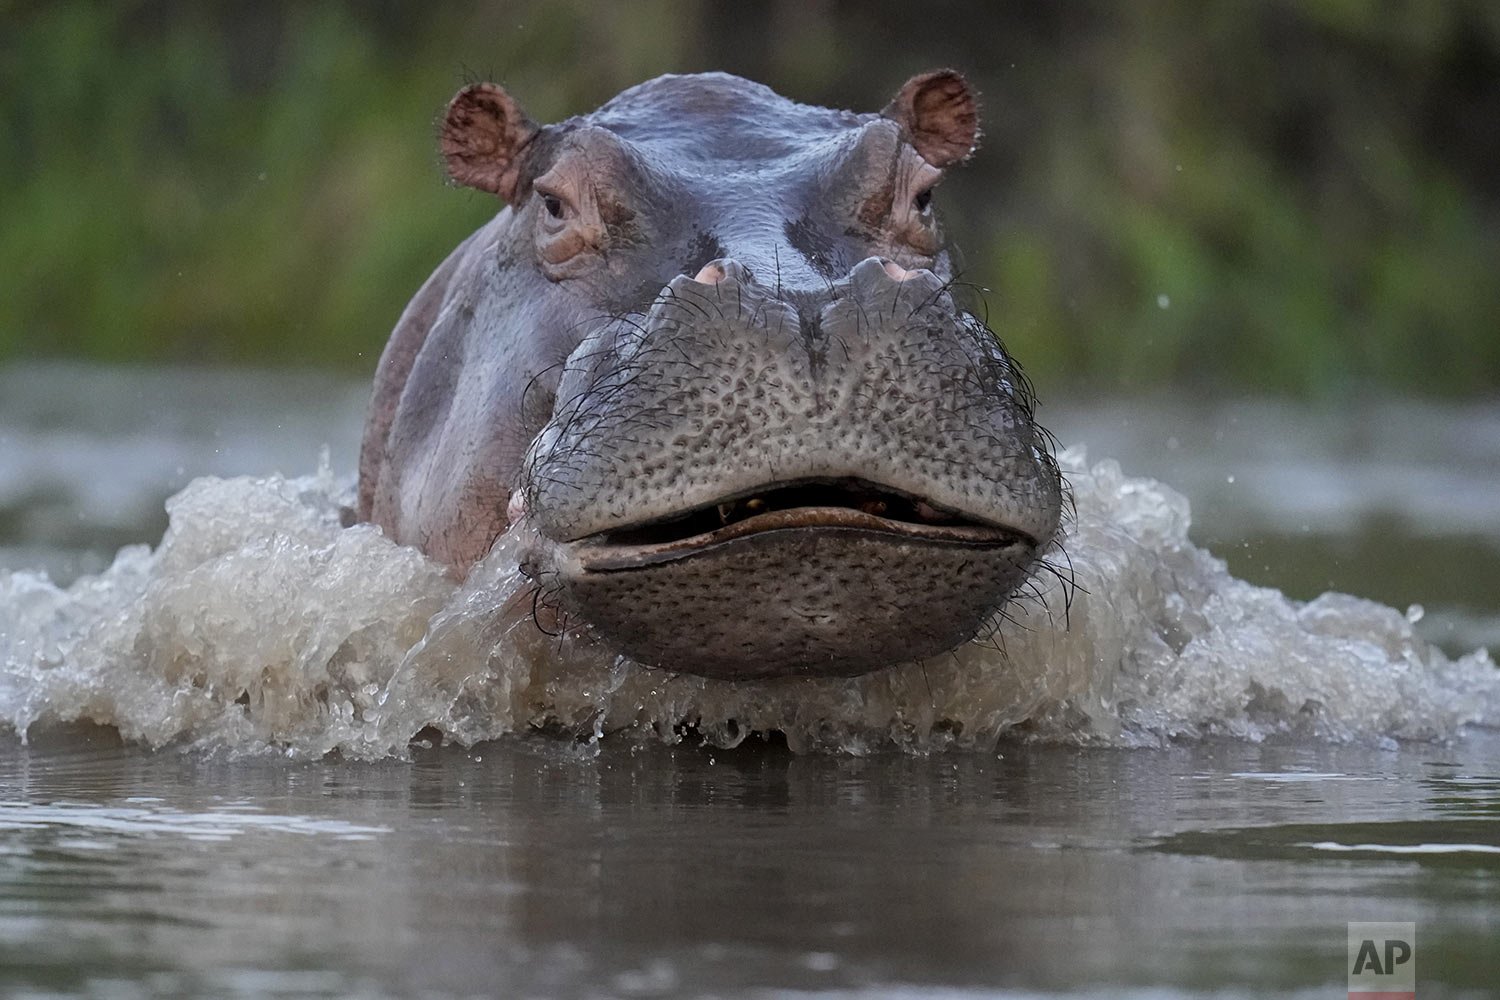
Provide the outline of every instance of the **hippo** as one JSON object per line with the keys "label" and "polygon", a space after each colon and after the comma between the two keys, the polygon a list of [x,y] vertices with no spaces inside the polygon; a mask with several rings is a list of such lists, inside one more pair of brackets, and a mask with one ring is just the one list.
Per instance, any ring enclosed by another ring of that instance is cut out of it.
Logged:
{"label": "hippo", "polygon": [[498,197],[505,205],[441,264],[406,307],[380,359],[361,448],[357,515],[463,576],[510,530],[525,542],[519,565],[550,617],[644,666],[729,680],[783,676],[852,676],[945,653],[987,631],[1041,563],[1059,531],[1064,492],[1047,434],[1034,422],[1034,397],[1021,371],[955,285],[954,255],[935,214],[934,191],[948,170],[970,158],[980,138],[976,95],[960,73],[941,69],[911,78],[879,113],[855,113],[796,103],[755,82],[722,73],[663,76],[632,87],[591,113],[539,126],[501,86],[477,82],[456,94],[439,122],[441,153],[452,181]]}

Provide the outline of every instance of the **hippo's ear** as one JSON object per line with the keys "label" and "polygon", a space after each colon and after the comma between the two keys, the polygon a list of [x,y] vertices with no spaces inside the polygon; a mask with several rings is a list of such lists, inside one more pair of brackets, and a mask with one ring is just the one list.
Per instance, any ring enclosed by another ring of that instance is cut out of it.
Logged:
{"label": "hippo's ear", "polygon": [[922,74],[909,79],[881,114],[903,125],[913,146],[928,163],[940,168],[963,161],[977,148],[979,133],[977,98],[965,78],[955,71],[944,69]]}
{"label": "hippo's ear", "polygon": [[464,88],[452,99],[445,112],[440,131],[440,144],[449,176],[457,183],[495,194],[508,202],[514,198],[520,174],[519,166],[520,152],[541,129],[501,87],[491,83],[477,83]]}

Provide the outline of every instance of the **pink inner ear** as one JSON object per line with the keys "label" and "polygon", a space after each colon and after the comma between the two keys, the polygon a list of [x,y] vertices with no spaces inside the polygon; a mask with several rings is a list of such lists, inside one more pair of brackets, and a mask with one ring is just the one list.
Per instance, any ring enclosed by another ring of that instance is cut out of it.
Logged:
{"label": "pink inner ear", "polygon": [[540,129],[502,88],[490,83],[481,83],[461,90],[449,104],[441,127],[440,144],[450,177],[458,183],[496,194],[509,202],[513,199],[519,175],[519,153]]}

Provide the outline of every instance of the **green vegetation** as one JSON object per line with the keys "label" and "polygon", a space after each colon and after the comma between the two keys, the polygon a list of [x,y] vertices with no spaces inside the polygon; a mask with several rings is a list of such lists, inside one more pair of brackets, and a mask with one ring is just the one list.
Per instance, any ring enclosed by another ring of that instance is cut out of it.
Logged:
{"label": "green vegetation", "polygon": [[948,64],[969,72],[986,96],[986,144],[942,194],[973,282],[987,288],[990,321],[1042,382],[1073,376],[1121,386],[1189,382],[1338,394],[1376,381],[1422,392],[1482,392],[1500,381],[1500,6],[1485,0],[1268,0],[1262,3],[1044,4],[837,2],[595,4],[580,0],[456,6],[394,3],[0,3],[0,356],[335,365],[368,371],[403,303],[446,252],[497,208],[489,198],[444,186],[433,143],[432,118],[466,77],[500,79],[543,121],[590,109],[625,86],[661,72],[722,68],[755,77],[800,100],[875,110],[909,73]]}

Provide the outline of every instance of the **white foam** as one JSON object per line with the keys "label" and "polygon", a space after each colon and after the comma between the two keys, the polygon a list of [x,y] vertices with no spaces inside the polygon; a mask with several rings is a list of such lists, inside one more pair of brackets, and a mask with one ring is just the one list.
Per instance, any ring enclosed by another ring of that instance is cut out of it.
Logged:
{"label": "white foam", "polygon": [[129,740],[311,757],[335,750],[360,758],[402,754],[414,734],[431,725],[464,744],[547,725],[590,737],[675,739],[685,723],[715,745],[734,745],[753,730],[781,730],[793,748],[864,753],[884,746],[988,748],[1008,730],[1036,739],[1135,745],[1214,735],[1256,740],[1283,734],[1333,740],[1448,737],[1466,723],[1500,724],[1500,673],[1483,651],[1451,661],[1417,636],[1403,612],[1335,593],[1304,604],[1230,577],[1222,562],[1189,542],[1186,499],[1157,481],[1128,478],[1109,460],[1089,467],[1077,449],[1061,456],[1078,506],[1065,543],[1077,586],[1066,614],[1064,588],[1050,575],[1040,576],[1040,598],[1019,601],[993,641],[970,643],[953,654],[855,679],[726,683],[636,667],[582,635],[547,636],[530,622],[531,589],[516,570],[517,532],[503,539],[460,587],[414,550],[394,545],[372,526],[340,527],[350,487],[324,470],[314,477],[198,479],[168,502],[170,527],[158,548],[126,547],[107,571],[62,589],[30,571],[0,575],[0,717],[23,734],[34,725],[81,719],[115,727]]}

